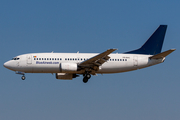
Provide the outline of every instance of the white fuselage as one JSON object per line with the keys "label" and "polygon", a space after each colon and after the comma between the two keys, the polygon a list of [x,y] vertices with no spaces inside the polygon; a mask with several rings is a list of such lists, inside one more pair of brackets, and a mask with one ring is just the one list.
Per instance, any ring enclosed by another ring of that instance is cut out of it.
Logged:
{"label": "white fuselage", "polygon": [[[78,64],[92,57],[97,55],[98,54],[90,53],[33,53],[29,54],[25,54],[15,57],[16,59],[8,61],[3,65],[5,66],[9,69],[14,71],[18,71],[26,73],[61,73],[60,68],[60,63],[74,63]],[[149,59],[150,55],[151,57],[153,55],[130,54],[110,54],[110,59],[99,67],[99,70],[95,72],[98,73],[102,73],[100,74],[109,73],[117,73],[130,71],[154,65],[160,63],[164,61],[164,59]],[[70,71],[66,73],[84,74],[82,73],[85,71]]]}

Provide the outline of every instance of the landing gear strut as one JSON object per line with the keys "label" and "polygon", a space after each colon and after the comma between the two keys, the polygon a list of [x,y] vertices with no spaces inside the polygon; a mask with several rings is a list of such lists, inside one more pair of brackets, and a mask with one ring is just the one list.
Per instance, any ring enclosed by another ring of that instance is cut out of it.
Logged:
{"label": "landing gear strut", "polygon": [[26,76],[25,78],[25,73],[24,72],[16,71],[15,73],[20,75],[24,75],[20,78],[23,80],[25,80]]}
{"label": "landing gear strut", "polygon": [[91,77],[91,75],[89,74],[85,74],[83,80],[84,84],[85,82],[86,84]]}

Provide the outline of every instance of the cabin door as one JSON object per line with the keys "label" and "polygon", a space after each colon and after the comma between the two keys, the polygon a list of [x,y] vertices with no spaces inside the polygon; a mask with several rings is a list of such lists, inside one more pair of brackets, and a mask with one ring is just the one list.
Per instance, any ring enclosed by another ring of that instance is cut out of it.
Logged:
{"label": "cabin door", "polygon": [[139,66],[138,65],[138,56],[134,56],[133,59],[134,68],[135,67]]}
{"label": "cabin door", "polygon": [[27,64],[32,64],[32,55],[28,55],[26,56],[27,60]]}

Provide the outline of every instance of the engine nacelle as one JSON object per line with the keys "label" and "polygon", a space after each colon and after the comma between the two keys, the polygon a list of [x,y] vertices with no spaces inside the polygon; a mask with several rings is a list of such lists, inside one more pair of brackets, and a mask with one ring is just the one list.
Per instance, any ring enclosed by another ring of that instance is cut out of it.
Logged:
{"label": "engine nacelle", "polygon": [[56,73],[56,79],[61,79],[68,80],[72,80],[73,76],[73,74],[65,73]]}
{"label": "engine nacelle", "polygon": [[78,68],[77,64],[75,63],[60,63],[60,72],[64,72],[62,73],[67,72],[65,73],[70,72],[71,73],[72,72],[76,72]]}

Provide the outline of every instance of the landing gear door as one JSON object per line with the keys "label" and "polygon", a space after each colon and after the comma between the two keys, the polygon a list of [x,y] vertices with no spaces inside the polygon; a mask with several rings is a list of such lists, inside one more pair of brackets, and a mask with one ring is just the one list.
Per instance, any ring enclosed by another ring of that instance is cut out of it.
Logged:
{"label": "landing gear door", "polygon": [[138,65],[138,56],[134,56],[133,59],[134,68],[135,67],[139,66]]}
{"label": "landing gear door", "polygon": [[32,55],[28,55],[26,56],[27,60],[27,64],[32,64]]}

